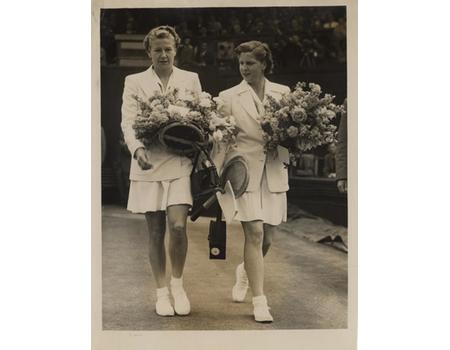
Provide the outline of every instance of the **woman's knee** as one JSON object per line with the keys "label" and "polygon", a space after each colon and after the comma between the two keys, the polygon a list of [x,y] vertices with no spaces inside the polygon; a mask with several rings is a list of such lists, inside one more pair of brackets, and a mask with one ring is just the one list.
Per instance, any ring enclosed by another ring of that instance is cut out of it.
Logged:
{"label": "woman's knee", "polygon": [[262,246],[264,237],[262,227],[259,226],[261,225],[253,224],[247,224],[244,230],[246,241],[253,245]]}
{"label": "woman's knee", "polygon": [[184,235],[186,231],[187,219],[187,208],[189,207],[183,206],[172,206],[167,209],[168,219],[169,230],[171,234],[180,235]]}
{"label": "woman's knee", "polygon": [[186,232],[186,221],[182,219],[171,219],[173,220],[169,220],[169,230],[171,235],[177,237],[184,236]]}

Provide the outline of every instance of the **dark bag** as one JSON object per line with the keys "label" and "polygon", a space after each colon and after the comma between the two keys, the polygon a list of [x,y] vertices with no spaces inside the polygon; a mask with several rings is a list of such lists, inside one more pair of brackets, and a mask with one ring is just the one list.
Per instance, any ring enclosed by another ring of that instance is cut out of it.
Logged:
{"label": "dark bag", "polygon": [[195,203],[207,198],[210,195],[216,191],[219,186],[219,177],[215,166],[210,157],[208,153],[204,148],[200,148],[195,156],[193,163],[193,168],[190,176],[191,184],[191,191],[195,205]]}
{"label": "dark bag", "polygon": [[222,212],[219,206],[217,213],[216,221],[211,221],[209,228],[209,234],[208,238],[209,242],[209,258],[212,259],[222,259],[222,260],[226,259],[226,222],[222,220]]}

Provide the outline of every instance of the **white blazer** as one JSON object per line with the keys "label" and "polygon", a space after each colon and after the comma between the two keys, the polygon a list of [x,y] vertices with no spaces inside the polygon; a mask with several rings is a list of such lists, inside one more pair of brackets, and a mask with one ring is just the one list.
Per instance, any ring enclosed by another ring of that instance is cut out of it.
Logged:
{"label": "white blazer", "polygon": [[[229,159],[237,155],[243,156],[246,160],[249,168],[249,183],[247,189],[250,192],[259,190],[264,169],[266,170],[269,190],[272,192],[284,192],[289,189],[288,180],[288,172],[286,166],[289,161],[289,154],[286,148],[279,146],[277,151],[266,153],[264,151],[264,143],[262,129],[258,120],[259,115],[252,96],[251,88],[244,80],[240,84],[229,89],[219,93],[219,97],[223,100],[224,104],[223,110],[225,114],[234,116],[239,130],[235,146],[230,148],[221,161],[220,156],[214,158],[215,162],[217,158],[219,170]],[[277,99],[281,98],[282,94],[290,91],[289,87],[271,82],[266,79],[265,86],[265,93]]]}
{"label": "white blazer", "polygon": [[[135,132],[132,127],[138,112],[138,103],[133,96],[137,96],[142,99],[147,99],[153,95],[156,91],[162,91],[162,83],[151,66],[150,68],[143,72],[127,76],[125,80],[122,103],[122,120],[121,125],[123,132],[125,141],[131,153],[132,157],[130,173],[130,180],[141,181],[160,181],[174,179],[189,175],[192,168],[192,164],[189,158],[173,154],[169,152],[161,146],[154,146],[147,150],[152,168],[148,170],[142,170],[138,164],[134,156],[137,149],[145,146],[135,136]],[[198,74],[173,67],[173,72],[169,80],[167,87],[167,91],[177,88],[179,89],[179,95],[182,99],[188,90],[198,94],[201,92],[201,86]]]}

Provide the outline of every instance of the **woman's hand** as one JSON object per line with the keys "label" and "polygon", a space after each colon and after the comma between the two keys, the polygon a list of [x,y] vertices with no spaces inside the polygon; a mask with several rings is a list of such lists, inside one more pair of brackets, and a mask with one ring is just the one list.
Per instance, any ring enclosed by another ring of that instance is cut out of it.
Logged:
{"label": "woman's hand", "polygon": [[347,180],[345,179],[341,179],[337,181],[337,187],[339,192],[342,193],[347,193]]}
{"label": "woman's hand", "polygon": [[153,167],[150,162],[150,160],[147,154],[147,152],[145,152],[145,149],[141,147],[142,148],[138,148],[135,153],[135,157],[138,163],[142,170],[148,170],[152,168],[154,168]]}

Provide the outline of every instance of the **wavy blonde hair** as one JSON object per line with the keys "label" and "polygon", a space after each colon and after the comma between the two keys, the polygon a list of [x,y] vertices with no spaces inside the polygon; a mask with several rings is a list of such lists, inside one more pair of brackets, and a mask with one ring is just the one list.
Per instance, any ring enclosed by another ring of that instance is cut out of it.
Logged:
{"label": "wavy blonde hair", "polygon": [[144,48],[146,52],[150,52],[151,45],[151,41],[157,39],[173,38],[175,43],[175,48],[178,48],[179,44],[180,44],[181,40],[179,36],[173,27],[166,25],[162,25],[164,26],[159,26],[152,29],[149,32],[146,36],[143,41]]}

